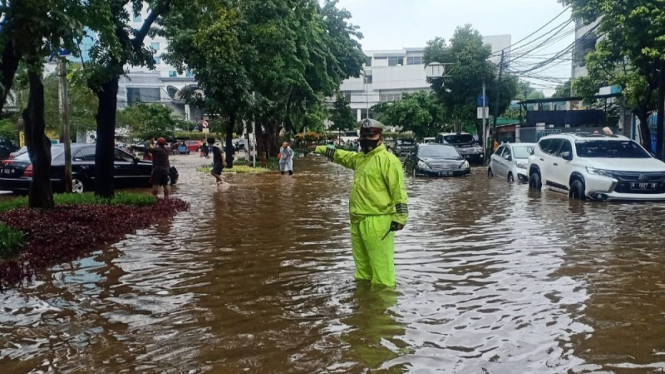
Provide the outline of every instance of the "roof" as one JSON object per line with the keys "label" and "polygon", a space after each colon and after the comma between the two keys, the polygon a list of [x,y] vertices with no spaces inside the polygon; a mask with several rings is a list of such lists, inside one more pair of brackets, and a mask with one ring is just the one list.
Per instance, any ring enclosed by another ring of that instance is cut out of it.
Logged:
{"label": "roof", "polygon": [[[524,100],[517,103],[519,104],[526,104],[549,103],[563,102],[576,101],[584,101],[585,97],[569,97],[565,98],[552,98],[538,99]],[[594,96],[595,99],[605,99],[619,97],[624,96],[620,93],[613,93],[615,94],[599,95]]]}
{"label": "roof", "polygon": [[578,140],[602,140],[606,141],[617,140],[631,140],[623,135],[618,135],[614,134],[610,135],[602,134],[598,134],[586,132],[577,132],[575,133],[566,133],[554,134],[543,137],[544,138],[558,138],[562,137],[571,138]]}

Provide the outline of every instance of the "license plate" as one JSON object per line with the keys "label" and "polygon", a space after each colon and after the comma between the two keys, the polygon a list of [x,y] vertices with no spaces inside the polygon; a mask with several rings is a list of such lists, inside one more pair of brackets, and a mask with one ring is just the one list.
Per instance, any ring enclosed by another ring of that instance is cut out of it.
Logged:
{"label": "license plate", "polygon": [[634,183],[631,183],[631,187],[630,185],[631,190],[640,190],[638,191],[647,190],[656,190],[658,185],[658,183],[647,183],[638,182]]}
{"label": "license plate", "polygon": [[439,176],[452,176],[452,172],[439,172]]}
{"label": "license plate", "polygon": [[2,174],[6,175],[13,174],[13,170],[11,169],[3,169],[2,172]]}

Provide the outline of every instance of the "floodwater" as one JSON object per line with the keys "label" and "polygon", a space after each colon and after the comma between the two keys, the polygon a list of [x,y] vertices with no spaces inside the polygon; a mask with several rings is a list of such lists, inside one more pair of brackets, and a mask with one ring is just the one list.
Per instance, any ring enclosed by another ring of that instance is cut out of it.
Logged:
{"label": "floodwater", "polygon": [[665,371],[665,235],[661,229],[665,213],[664,204],[578,203],[552,192],[532,193],[526,187],[488,179],[481,167],[466,179],[422,180],[407,179],[411,214],[408,227],[397,236],[396,266],[399,284],[394,291],[354,283],[346,205],[352,174],[317,157],[297,161],[295,178],[276,175],[225,175],[229,185],[217,190],[211,177],[194,171],[203,162],[194,155],[174,160],[182,176],[176,194],[192,204],[191,210],[79,261],[50,269],[32,284],[0,294],[0,373],[27,373],[483,373],[649,373]]}

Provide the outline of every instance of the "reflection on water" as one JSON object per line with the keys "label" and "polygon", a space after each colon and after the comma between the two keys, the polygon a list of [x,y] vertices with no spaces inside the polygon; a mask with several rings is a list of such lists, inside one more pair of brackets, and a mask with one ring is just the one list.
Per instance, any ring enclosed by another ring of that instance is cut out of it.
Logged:
{"label": "reflection on water", "polygon": [[529,192],[526,187],[488,179],[481,168],[465,179],[407,180],[412,213],[407,229],[396,237],[397,290],[379,289],[354,281],[347,214],[351,172],[318,159],[297,160],[295,177],[276,175],[224,175],[227,185],[217,189],[211,176],[193,172],[202,162],[195,155],[174,160],[182,176],[175,193],[190,202],[193,209],[74,263],[65,263],[41,274],[34,283],[0,294],[0,362],[2,373],[79,372],[343,373],[428,373],[436,371],[455,373],[645,373],[665,371],[665,287],[662,221],[665,216],[663,204],[604,204],[572,202],[559,194]]}

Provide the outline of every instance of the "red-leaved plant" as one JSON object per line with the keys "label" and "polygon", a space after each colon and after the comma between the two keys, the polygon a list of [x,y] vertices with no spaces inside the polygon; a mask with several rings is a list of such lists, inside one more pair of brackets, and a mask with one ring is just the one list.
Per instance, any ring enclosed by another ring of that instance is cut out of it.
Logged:
{"label": "red-leaved plant", "polygon": [[179,211],[188,210],[189,204],[179,199],[159,200],[157,205],[145,207],[125,205],[83,205],[59,206],[50,211],[25,208],[0,213],[0,221],[12,228],[24,232],[26,244],[18,258],[0,263],[0,290],[25,280],[31,280],[36,271],[64,262],[72,261],[106,244],[110,244],[121,240],[125,235],[148,227],[162,219],[172,217]]}

